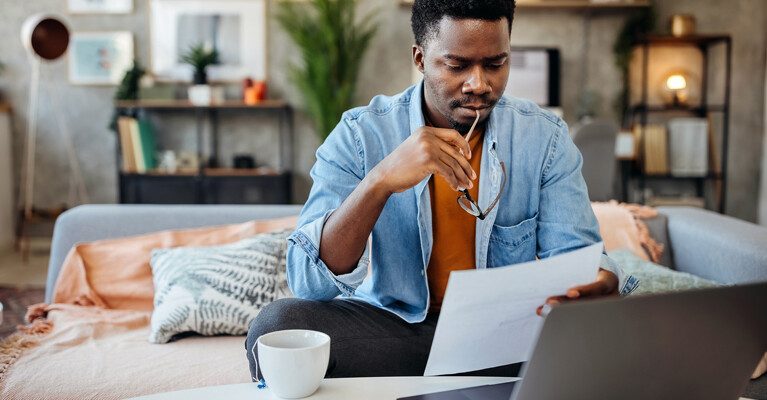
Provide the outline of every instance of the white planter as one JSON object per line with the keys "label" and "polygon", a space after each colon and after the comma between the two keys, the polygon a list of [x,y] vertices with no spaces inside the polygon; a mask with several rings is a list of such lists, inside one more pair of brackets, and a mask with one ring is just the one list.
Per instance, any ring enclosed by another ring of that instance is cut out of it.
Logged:
{"label": "white planter", "polygon": [[220,86],[202,85],[193,85],[188,90],[188,96],[191,103],[195,105],[199,105],[203,106],[212,104],[223,103],[225,99],[224,92],[224,88]]}
{"label": "white planter", "polygon": [[194,85],[188,88],[188,97],[190,102],[195,105],[209,105],[212,103],[211,94],[211,86],[207,85]]}

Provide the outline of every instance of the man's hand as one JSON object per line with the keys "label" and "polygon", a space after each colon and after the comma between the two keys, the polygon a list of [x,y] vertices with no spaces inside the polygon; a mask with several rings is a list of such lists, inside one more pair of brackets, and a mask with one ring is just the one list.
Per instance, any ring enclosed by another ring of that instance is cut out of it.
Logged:
{"label": "man's hand", "polygon": [[[617,276],[613,272],[600,268],[596,281],[587,285],[574,287],[569,289],[565,296],[557,296],[549,297],[544,304],[552,307],[559,304],[584,299],[593,299],[601,297],[614,296],[619,296],[619,291],[618,287],[619,283]],[[542,316],[543,306],[537,308],[537,314]]]}
{"label": "man's hand", "polygon": [[370,173],[374,178],[377,184],[391,194],[402,192],[415,186],[429,175],[434,174],[442,176],[453,189],[473,187],[472,180],[477,178],[476,172],[472,169],[468,161],[471,157],[470,148],[467,141],[456,131],[451,129],[444,129],[424,126],[418,129],[375,167]]}

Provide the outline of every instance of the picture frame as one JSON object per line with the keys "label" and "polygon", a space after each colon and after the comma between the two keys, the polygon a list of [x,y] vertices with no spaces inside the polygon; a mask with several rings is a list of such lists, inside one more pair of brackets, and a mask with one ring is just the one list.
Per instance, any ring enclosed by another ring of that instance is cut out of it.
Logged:
{"label": "picture frame", "polygon": [[134,58],[134,42],[133,33],[129,31],[109,31],[107,32],[76,32],[71,35],[70,46],[68,53],[68,73],[70,83],[77,85],[119,85],[126,71],[131,68]]}
{"label": "picture frame", "polygon": [[67,9],[70,14],[129,14],[133,12],[133,0],[67,0]]}
{"label": "picture frame", "polygon": [[180,57],[192,46],[202,44],[219,52],[219,64],[209,66],[206,70],[209,83],[229,83],[238,82],[247,77],[257,80],[267,80],[267,29],[268,19],[267,0],[150,0],[149,8],[150,32],[150,61],[149,69],[158,82],[188,82],[192,80],[193,70],[191,66],[181,62]]}

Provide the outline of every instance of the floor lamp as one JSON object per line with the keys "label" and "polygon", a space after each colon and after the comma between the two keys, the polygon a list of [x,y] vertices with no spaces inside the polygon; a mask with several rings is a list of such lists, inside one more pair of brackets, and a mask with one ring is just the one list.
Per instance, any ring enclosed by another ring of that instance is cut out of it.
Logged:
{"label": "floor lamp", "polygon": [[[49,14],[37,14],[28,18],[21,27],[21,38],[27,53],[32,75],[30,81],[27,138],[21,177],[22,183],[19,188],[19,206],[23,207],[17,226],[17,248],[21,250],[25,261],[28,255],[29,242],[26,224],[36,216],[33,208],[35,168],[35,155],[37,135],[37,120],[40,76],[43,63],[58,59],[66,52],[69,42],[69,30],[61,17]],[[49,75],[44,75],[45,83],[52,102],[54,114],[63,139],[71,168],[70,187],[70,199],[74,204],[74,197],[78,195],[82,203],[89,202],[86,189],[69,131],[63,120],[58,93]]]}

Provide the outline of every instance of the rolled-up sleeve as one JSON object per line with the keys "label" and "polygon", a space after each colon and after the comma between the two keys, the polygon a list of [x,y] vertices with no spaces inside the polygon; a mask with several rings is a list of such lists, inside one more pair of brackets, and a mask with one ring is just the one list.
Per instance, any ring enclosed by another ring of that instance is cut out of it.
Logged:
{"label": "rolled-up sleeve", "polygon": [[288,284],[294,295],[300,298],[316,300],[329,300],[339,295],[352,296],[367,275],[369,260],[369,241],[355,268],[349,273],[341,275],[334,274],[319,257],[322,232],[325,223],[330,216],[353,191],[365,176],[363,160],[364,156],[359,137],[352,127],[350,122],[345,116],[316,152],[317,160],[311,171],[313,185],[308,199],[299,218],[297,230],[288,238],[287,269]]}
{"label": "rolled-up sleeve", "polygon": [[[601,241],[598,223],[590,204],[587,188],[581,172],[583,160],[581,154],[570,138],[566,125],[562,124],[552,137],[542,175],[538,221],[538,257],[543,258],[573,250]],[[625,296],[630,293],[638,286],[639,282],[635,277],[627,274],[607,255],[603,254],[599,267],[612,272],[618,277],[620,294]]]}

